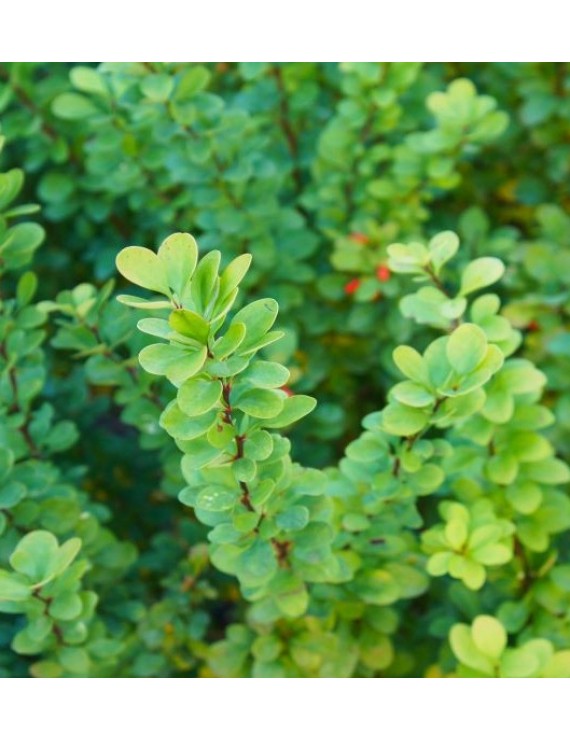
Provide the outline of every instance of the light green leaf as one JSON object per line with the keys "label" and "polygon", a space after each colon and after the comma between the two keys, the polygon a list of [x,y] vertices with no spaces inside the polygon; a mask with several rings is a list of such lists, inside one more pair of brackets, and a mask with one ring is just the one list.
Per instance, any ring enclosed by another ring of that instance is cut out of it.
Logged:
{"label": "light green leaf", "polygon": [[484,654],[477,647],[473,639],[471,630],[469,626],[464,624],[457,624],[452,627],[449,637],[451,647],[455,655],[461,663],[468,667],[488,676],[494,676],[494,671],[493,662]]}
{"label": "light green leaf", "polygon": [[194,273],[198,258],[198,248],[195,239],[189,233],[174,233],[163,241],[158,250],[158,257],[166,264],[168,283],[180,299],[183,295],[186,288]]}
{"label": "light green leaf", "polygon": [[250,254],[244,254],[237,257],[225,268],[220,277],[220,296],[224,298],[230,295],[235,288],[237,288],[250,267],[252,258]]}
{"label": "light green leaf", "polygon": [[235,506],[239,498],[238,492],[219,486],[210,486],[203,489],[198,495],[196,499],[196,507],[213,512],[220,512],[230,510]]}
{"label": "light green leaf", "polygon": [[299,505],[295,505],[282,512],[278,513],[276,519],[277,524],[282,530],[291,531],[302,530],[307,524],[309,520],[309,511],[306,507]]}
{"label": "light green leaf", "polygon": [[267,583],[277,571],[277,563],[275,554],[270,543],[257,539],[247,550],[242,553],[238,560],[238,577],[243,584],[247,586],[256,586]]}
{"label": "light green leaf", "polygon": [[503,276],[505,269],[503,262],[497,258],[491,257],[483,257],[475,260],[468,264],[462,273],[460,295],[465,295],[473,292],[492,284],[496,282]]}
{"label": "light green leaf", "polygon": [[16,197],[20,191],[23,185],[24,179],[23,171],[19,169],[13,169],[5,173],[0,173],[0,211],[3,211]]}
{"label": "light green leaf", "polygon": [[91,117],[91,116],[101,112],[98,108],[90,99],[83,95],[72,92],[65,92],[56,96],[51,105],[52,111],[58,118],[69,120],[78,120]]}
{"label": "light green leaf", "polygon": [[193,417],[204,414],[214,407],[220,400],[222,393],[222,383],[218,380],[212,380],[200,378],[193,378],[188,380],[179,388],[177,398],[180,409],[186,414]]}
{"label": "light green leaf", "polygon": [[554,655],[550,660],[542,672],[542,676],[549,678],[570,678],[570,650],[565,650],[555,653]]}
{"label": "light green leaf", "polygon": [[232,323],[223,337],[219,338],[213,345],[212,350],[215,357],[222,360],[235,352],[239,347],[243,341],[246,335],[246,328],[244,324],[237,322],[239,323]]}
{"label": "light green leaf", "polygon": [[10,558],[10,563],[15,571],[28,577],[36,587],[45,584],[63,572],[75,558],[81,546],[81,540],[73,537],[61,546],[53,534],[47,531],[38,530],[27,534],[20,541]]}
{"label": "light green leaf", "polygon": [[117,300],[118,302],[133,308],[142,309],[156,309],[171,308],[171,302],[163,299],[154,299],[149,300],[135,296],[122,294],[117,296]]}
{"label": "light green leaf", "polygon": [[420,408],[431,405],[435,402],[435,397],[422,386],[411,381],[405,381],[393,387],[391,391],[391,396],[399,402],[407,406]]}
{"label": "light green leaf", "polygon": [[141,90],[145,96],[154,102],[163,103],[169,99],[174,89],[175,80],[172,76],[165,74],[150,74],[141,80]]}
{"label": "light green leaf", "polygon": [[425,411],[419,409],[406,406],[397,402],[391,402],[384,410],[382,414],[382,427],[390,434],[401,436],[407,436],[415,434],[425,427],[429,418]]}
{"label": "light green leaf", "polygon": [[498,660],[507,645],[507,634],[502,624],[496,618],[486,615],[479,615],[475,619],[472,625],[472,633],[473,641],[478,650],[492,660]]}
{"label": "light green leaf", "polygon": [[258,360],[251,363],[247,369],[241,377],[255,387],[268,389],[279,388],[286,384],[290,375],[289,369],[278,363]]}
{"label": "light green leaf", "polygon": [[446,348],[447,359],[454,370],[461,376],[465,375],[474,370],[485,357],[487,350],[487,340],[484,333],[477,325],[465,323],[453,331],[449,337]]}
{"label": "light green leaf", "polygon": [[221,253],[217,250],[212,250],[201,259],[190,284],[190,293],[197,312],[201,314],[205,314],[209,306],[217,295],[219,282],[218,272],[221,258]]}
{"label": "light green leaf", "polygon": [[32,589],[30,584],[23,577],[16,574],[12,574],[4,570],[0,570],[0,601],[11,601],[13,602],[26,600],[31,594]]}
{"label": "light green leaf", "polygon": [[310,413],[316,406],[316,400],[311,397],[303,395],[296,395],[284,399],[282,411],[273,418],[264,421],[264,426],[268,428],[281,428],[289,426]]}
{"label": "light green leaf", "polygon": [[276,319],[278,311],[278,305],[276,301],[272,299],[260,299],[249,304],[242,308],[235,316],[232,321],[232,325],[236,323],[243,323],[246,327],[246,337],[240,348],[240,355],[250,351],[256,346],[257,342],[263,338],[273,325]]}
{"label": "light green leaf", "polygon": [[103,76],[94,68],[81,65],[72,68],[69,74],[72,85],[81,92],[108,97],[109,92]]}
{"label": "light green leaf", "polygon": [[173,330],[186,337],[193,339],[202,344],[207,344],[210,331],[210,324],[200,315],[195,312],[184,309],[177,309],[170,314],[168,322],[170,326]]}
{"label": "light green leaf", "polygon": [[143,247],[131,246],[120,251],[116,259],[116,266],[120,273],[132,283],[170,297],[170,292],[165,263],[152,251]]}
{"label": "light green leaf", "polygon": [[430,381],[428,369],[425,361],[419,353],[414,348],[403,345],[396,348],[393,353],[393,358],[395,363],[401,372],[410,379],[418,383],[429,387]]}
{"label": "light green leaf", "polygon": [[280,394],[269,389],[251,389],[246,391],[239,396],[238,400],[234,402],[234,406],[249,415],[255,418],[266,419],[271,419],[277,416],[284,408],[284,397]]}
{"label": "light green leaf", "polygon": [[451,259],[457,252],[459,245],[459,238],[453,231],[445,231],[438,234],[431,239],[428,246],[431,262],[435,270],[438,275],[441,267]]}

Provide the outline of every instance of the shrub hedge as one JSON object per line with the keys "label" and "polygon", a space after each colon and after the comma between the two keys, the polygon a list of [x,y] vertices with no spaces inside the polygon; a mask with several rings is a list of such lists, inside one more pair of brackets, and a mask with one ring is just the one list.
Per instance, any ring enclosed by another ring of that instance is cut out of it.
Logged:
{"label": "shrub hedge", "polygon": [[564,63],[146,63],[58,64],[0,64],[0,410],[0,676],[69,677],[570,677],[570,502],[568,495],[570,332],[568,328],[570,272],[570,72]]}

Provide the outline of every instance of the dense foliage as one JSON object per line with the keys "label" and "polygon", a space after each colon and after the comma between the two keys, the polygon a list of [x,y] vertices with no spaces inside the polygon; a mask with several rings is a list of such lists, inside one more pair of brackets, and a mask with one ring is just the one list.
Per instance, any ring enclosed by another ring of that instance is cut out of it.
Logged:
{"label": "dense foliage", "polygon": [[570,72],[563,63],[127,64],[74,65],[0,64],[0,443],[0,676],[79,677],[255,676],[260,677],[414,676],[570,677],[570,500],[568,496],[570,332],[568,327],[570,272]]}

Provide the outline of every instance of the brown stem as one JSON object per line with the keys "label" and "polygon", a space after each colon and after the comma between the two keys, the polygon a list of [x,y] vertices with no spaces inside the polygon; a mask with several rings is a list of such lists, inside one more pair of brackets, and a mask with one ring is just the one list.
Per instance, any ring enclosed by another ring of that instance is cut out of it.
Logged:
{"label": "brown stem", "polygon": [[284,135],[293,163],[292,174],[298,195],[300,195],[303,189],[303,180],[298,161],[299,153],[299,145],[297,137],[291,123],[291,117],[287,93],[285,87],[281,68],[277,65],[271,68],[271,74],[275,80],[279,95],[279,115],[278,117],[279,125]]}
{"label": "brown stem", "polygon": [[514,542],[514,550],[515,554],[519,559],[521,563],[523,572],[520,585],[521,591],[524,593],[528,591],[534,582],[534,575],[526,554],[524,547],[518,538],[515,537]]}
{"label": "brown stem", "polygon": [[[221,378],[222,384],[223,421],[227,424],[231,425],[235,432],[234,438],[236,446],[236,453],[233,460],[244,458],[244,446],[247,436],[238,434],[233,416],[233,412],[231,404],[231,384]],[[290,550],[292,544],[288,541],[280,541],[271,537],[270,542],[275,551],[278,562],[280,566],[284,567],[288,566],[288,557]],[[240,481],[239,483],[241,491],[240,503],[250,512],[255,512],[251,499],[251,493],[246,482]],[[259,533],[259,525],[253,531]]]}

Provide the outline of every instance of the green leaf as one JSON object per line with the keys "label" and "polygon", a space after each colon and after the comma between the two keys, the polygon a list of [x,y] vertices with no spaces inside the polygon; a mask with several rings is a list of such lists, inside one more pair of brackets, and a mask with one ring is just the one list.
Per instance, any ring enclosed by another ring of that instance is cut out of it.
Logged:
{"label": "green leaf", "polygon": [[518,512],[525,514],[530,514],[538,509],[543,499],[543,494],[541,488],[536,484],[530,481],[523,481],[519,483],[515,482],[506,489],[506,498],[513,508]]}
{"label": "green leaf", "polygon": [[500,668],[501,677],[506,678],[527,678],[536,674],[540,667],[540,658],[531,651],[528,651],[524,646],[521,648],[511,649],[507,649],[501,657]]}
{"label": "green leaf", "polygon": [[540,371],[528,360],[516,358],[508,360],[501,372],[501,385],[511,393],[516,395],[530,393],[541,390],[546,383],[546,375]]}
{"label": "green leaf", "polygon": [[30,584],[20,576],[16,574],[12,574],[6,571],[0,569],[0,602],[5,601],[10,601],[14,602],[26,600],[31,594],[32,589]]}
{"label": "green leaf", "polygon": [[80,677],[86,677],[89,673],[90,661],[89,656],[86,650],[82,648],[72,647],[64,647],[59,652],[59,657],[64,668],[69,672]]}
{"label": "green leaf", "polygon": [[18,303],[22,307],[29,304],[36,292],[38,283],[37,276],[33,273],[28,271],[22,275],[18,281],[16,294]]}
{"label": "green leaf", "polygon": [[167,369],[166,374],[167,379],[174,385],[178,387],[188,379],[193,377],[201,371],[207,358],[207,347],[204,346],[199,349],[187,349],[182,356],[170,363]]}
{"label": "green leaf", "polygon": [[5,173],[0,173],[0,212],[5,210],[8,205],[14,200],[20,191],[23,185],[24,179],[23,171],[19,169],[13,169]]}
{"label": "green leaf", "polygon": [[457,624],[452,627],[449,635],[449,639],[452,650],[461,663],[470,668],[489,676],[494,676],[494,668],[493,663],[488,656],[482,653],[475,644],[470,627],[464,624]]}
{"label": "green leaf", "polygon": [[21,267],[30,261],[34,252],[44,239],[45,235],[44,229],[39,224],[24,222],[17,224],[9,229],[6,233],[6,238],[0,244],[0,252],[4,264],[4,268],[12,270]]}
{"label": "green leaf", "polygon": [[218,273],[221,257],[221,253],[217,250],[213,250],[200,260],[190,285],[190,293],[197,312],[205,314],[209,306],[217,295],[219,282]]}
{"label": "green leaf", "polygon": [[165,263],[168,283],[180,299],[183,296],[196,268],[198,257],[198,248],[195,239],[189,233],[173,233],[163,241],[158,250],[158,257]]}
{"label": "green leaf", "polygon": [[474,619],[472,626],[472,632],[473,642],[479,651],[493,660],[499,659],[507,644],[507,634],[502,624],[496,618],[486,615],[480,615]]}
{"label": "green leaf", "polygon": [[503,262],[497,258],[491,257],[483,257],[470,262],[464,270],[462,274],[460,293],[463,296],[483,288],[496,282],[503,276],[505,269]]}
{"label": "green leaf", "polygon": [[141,80],[141,90],[145,96],[154,102],[159,103],[164,103],[168,101],[174,89],[174,78],[166,74],[150,74]]}
{"label": "green leaf", "polygon": [[279,388],[286,384],[289,378],[290,374],[289,370],[279,363],[258,360],[251,363],[242,376],[243,379],[248,381],[251,385],[261,388],[268,389]]}
{"label": "green leaf", "polygon": [[510,484],[515,480],[519,470],[519,465],[517,460],[512,454],[504,453],[504,454],[492,456],[487,462],[485,470],[487,475],[492,482],[506,486]]}
{"label": "green leaf", "polygon": [[512,557],[512,548],[501,543],[494,543],[472,550],[471,555],[477,562],[485,566],[491,566],[504,564],[509,562]]}
{"label": "green leaf", "polygon": [[65,592],[56,596],[51,603],[49,609],[49,614],[57,620],[65,620],[63,621],[73,620],[79,617],[83,609],[83,602],[78,594],[69,592]]}
{"label": "green leaf", "polygon": [[183,457],[181,463],[181,468],[183,475],[187,481],[193,481],[192,477],[196,471],[223,457],[223,451],[209,443],[209,441],[202,438],[198,438],[191,441],[187,448],[188,452]]}
{"label": "green leaf", "polygon": [[447,541],[453,550],[458,551],[463,547],[467,540],[468,534],[468,529],[466,523],[458,519],[451,519],[445,526],[444,532]]}
{"label": "green leaf", "polygon": [[137,322],[137,328],[142,332],[146,334],[168,340],[172,334],[172,329],[167,321],[168,320],[150,317],[146,317]]}
{"label": "green leaf", "polygon": [[269,389],[251,389],[240,394],[238,399],[233,405],[247,414],[255,418],[264,419],[271,419],[277,416],[284,408],[284,398],[281,394]]}
{"label": "green leaf", "polygon": [[396,272],[403,273],[421,273],[423,270],[423,266],[427,264],[429,260],[429,253],[425,246],[419,243],[411,243],[406,245],[398,243],[389,246],[387,249],[389,257],[389,267]]}
{"label": "green leaf", "polygon": [[263,422],[266,428],[281,428],[289,426],[310,413],[316,406],[316,400],[311,397],[303,395],[297,395],[283,399],[283,409],[276,416]]}
{"label": "green leaf", "polygon": [[173,330],[186,337],[193,339],[202,344],[207,344],[210,331],[210,324],[200,315],[195,312],[184,309],[177,309],[170,314],[168,322],[170,326]]}
{"label": "green leaf", "polygon": [[169,300],[159,299],[149,300],[135,296],[122,294],[117,296],[117,300],[118,302],[130,307],[140,309],[156,309],[171,308],[171,304]]}
{"label": "green leaf", "polygon": [[427,424],[429,417],[425,411],[419,409],[406,406],[397,402],[390,402],[382,413],[382,427],[390,434],[400,436],[407,436],[415,434],[423,429]]}
{"label": "green leaf", "polygon": [[394,386],[391,391],[391,396],[397,401],[405,405],[412,407],[423,407],[431,405],[435,402],[435,397],[422,386],[411,381],[405,381]]}
{"label": "green leaf", "polygon": [[80,65],[72,68],[69,74],[72,85],[81,92],[108,97],[109,93],[107,86],[103,77],[95,68]]}
{"label": "green leaf", "polygon": [[459,246],[459,238],[453,231],[445,231],[438,234],[431,239],[428,246],[431,262],[435,270],[437,275],[443,265],[453,258],[457,251]]}
{"label": "green leaf", "polygon": [[56,96],[51,105],[52,111],[57,117],[67,120],[79,120],[90,117],[95,114],[100,113],[98,107],[87,97],[77,93],[67,92]]}
{"label": "green leaf", "polygon": [[232,469],[237,480],[241,482],[250,482],[255,478],[257,471],[257,467],[254,461],[248,458],[239,458],[233,462]]}
{"label": "green leaf", "polygon": [[215,357],[219,359],[223,359],[234,353],[239,347],[243,341],[246,335],[246,328],[244,324],[237,322],[239,323],[232,323],[223,337],[220,338],[213,344],[212,351]]}
{"label": "green leaf", "polygon": [[222,383],[218,380],[211,380],[199,378],[194,378],[185,382],[179,389],[177,398],[180,409],[186,414],[193,417],[204,414],[214,407],[220,400],[222,393]]}
{"label": "green leaf", "polygon": [[356,578],[354,582],[354,589],[359,598],[372,605],[384,606],[392,604],[398,600],[400,596],[400,589],[394,576],[388,571],[384,569],[375,569],[366,571]]}
{"label": "green leaf", "polygon": [[202,368],[206,360],[207,354],[206,346],[199,349],[182,348],[171,345],[157,343],[145,347],[139,354],[139,361],[144,370],[155,375],[166,375],[171,381],[177,385],[197,374]]}
{"label": "green leaf", "polygon": [[470,559],[465,558],[463,561],[463,566],[461,575],[459,577],[468,588],[475,591],[480,589],[485,582],[486,574],[484,567],[480,564]]}
{"label": "green leaf", "polygon": [[277,524],[282,530],[291,531],[301,530],[306,526],[309,521],[309,511],[306,507],[299,505],[295,505],[282,512],[278,513],[276,519]]}
{"label": "green leaf", "polygon": [[565,650],[555,653],[554,655],[550,660],[542,672],[542,676],[548,678],[570,678],[570,650]]}
{"label": "green leaf", "polygon": [[120,273],[130,282],[152,291],[169,296],[170,292],[165,263],[152,251],[144,247],[130,246],[120,251],[116,258],[116,266]]}
{"label": "green leaf", "polygon": [[238,578],[247,586],[256,586],[267,583],[277,571],[277,560],[273,549],[270,543],[257,539],[247,550],[242,553],[238,560]]}
{"label": "green leaf", "polygon": [[487,340],[485,334],[477,325],[465,323],[453,331],[449,337],[446,348],[447,359],[454,370],[461,376],[468,374],[476,368],[485,357],[487,350]]}
{"label": "green leaf", "polygon": [[220,296],[224,298],[230,295],[235,288],[237,288],[250,267],[252,258],[250,254],[244,254],[237,257],[225,268],[220,277]]}
{"label": "green leaf", "polygon": [[75,558],[81,546],[81,540],[73,537],[60,547],[53,533],[46,531],[39,530],[27,534],[20,541],[10,558],[10,563],[15,571],[28,577],[36,587],[46,583],[54,578],[64,571]]}
{"label": "green leaf", "polygon": [[196,507],[213,512],[221,512],[233,509],[239,498],[237,492],[220,486],[209,486],[202,490],[198,495],[196,499]]}
{"label": "green leaf", "polygon": [[301,579],[294,574],[281,571],[271,583],[271,590],[277,605],[281,613],[288,617],[293,618],[299,617],[305,613],[308,607],[309,599],[307,588]]}
{"label": "green leaf", "polygon": [[396,348],[393,353],[393,358],[395,363],[401,372],[410,379],[422,385],[430,386],[430,381],[428,368],[424,359],[414,348],[403,345]]}
{"label": "green leaf", "polygon": [[244,452],[247,457],[255,461],[261,461],[267,459],[272,453],[274,445],[272,435],[264,430],[257,430],[249,434],[248,434],[244,444]]}
{"label": "green leaf", "polygon": [[245,325],[246,329],[246,337],[240,348],[240,354],[253,351],[257,344],[272,327],[276,319],[278,311],[278,305],[276,301],[272,299],[260,299],[249,304],[242,308],[235,316],[232,321],[232,325],[236,323],[241,323]]}

